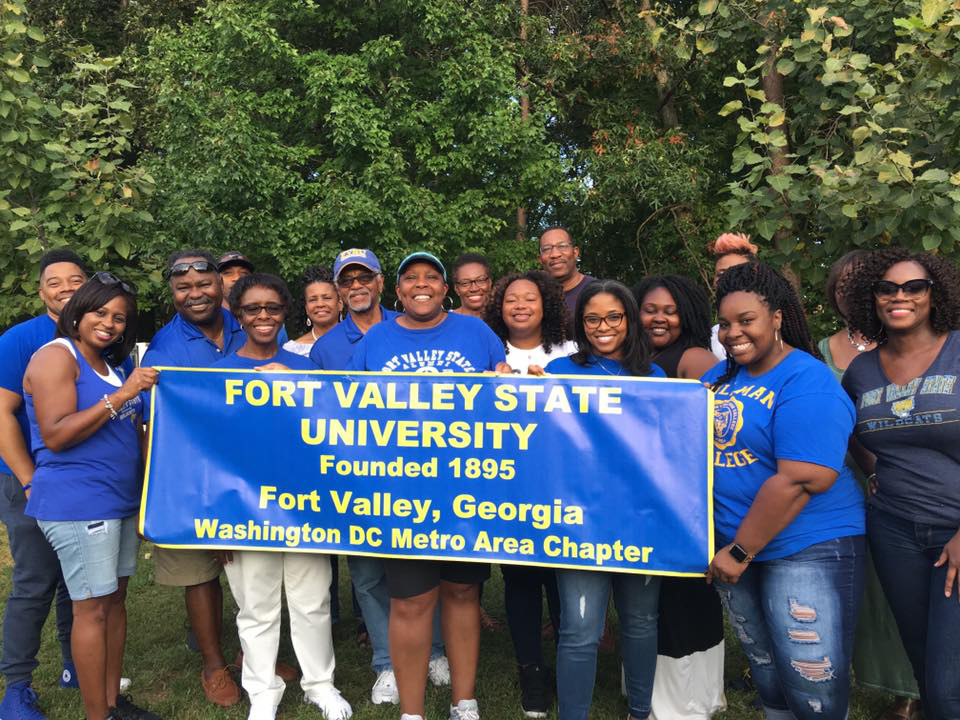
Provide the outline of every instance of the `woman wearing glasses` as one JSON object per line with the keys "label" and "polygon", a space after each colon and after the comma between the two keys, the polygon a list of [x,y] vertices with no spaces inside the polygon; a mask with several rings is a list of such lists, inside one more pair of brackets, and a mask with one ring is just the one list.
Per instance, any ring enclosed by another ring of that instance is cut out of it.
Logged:
{"label": "woman wearing glasses", "polygon": [[960,717],[960,577],[960,425],[957,381],[960,369],[960,277],[949,261],[927,253],[913,254],[898,248],[873,253],[859,263],[843,289],[851,328],[878,342],[878,348],[852,359],[842,382],[857,408],[854,456],[873,482],[867,517],[867,529],[874,565],[895,618],[920,691],[923,716],[930,720]]}
{"label": "woman wearing glasses", "polygon": [[[274,720],[285,688],[284,680],[275,673],[281,622],[281,588],[285,589],[290,617],[292,642],[302,671],[301,684],[306,701],[318,707],[326,720],[345,720],[353,715],[351,708],[333,684],[335,663],[330,612],[331,567],[329,556],[307,553],[244,550],[224,553],[225,572],[238,605],[237,626],[243,652],[242,685],[249,695],[251,706],[248,720]],[[213,367],[253,369],[265,371],[317,369],[309,359],[278,347],[277,338],[292,303],[286,285],[276,276],[255,272],[236,281],[229,298],[230,307],[246,332],[246,342],[240,349],[216,363]]]}
{"label": "woman wearing glasses", "polygon": [[[653,576],[563,569],[556,572],[561,604],[560,631],[557,661],[558,716],[560,720],[588,720],[595,682],[598,644],[603,632],[609,596],[612,592],[620,624],[622,655],[630,718],[640,720],[649,716],[652,688],[657,659],[657,615],[660,579]],[[638,306],[630,290],[619,282],[604,280],[590,283],[578,297],[574,320],[574,337],[578,351],[568,357],[553,360],[545,367],[548,373],[561,374],[665,377],[664,371],[652,362],[641,324]]]}
{"label": "woman wearing glasses", "polygon": [[452,270],[455,291],[462,305],[453,312],[483,319],[486,306],[489,300],[493,284],[493,280],[488,260],[485,256],[477,253],[464,253],[455,260]]}
{"label": "woman wearing glasses", "polygon": [[73,605],[74,619],[71,644],[87,720],[134,718],[154,720],[158,717],[133,705],[127,697],[118,695],[126,631],[125,595],[129,577],[135,573],[138,545],[136,515],[140,502],[142,470],[142,393],[154,385],[158,372],[151,368],[137,368],[125,379],[121,367],[134,346],[137,322],[135,288],[109,273],[99,272],[78,289],[59,315],[56,338],[35,353],[25,372],[23,383],[36,466],[31,484],[24,486],[29,498],[25,514],[33,516],[58,555]]}
{"label": "woman wearing glasses", "polygon": [[854,424],[854,408],[828,367],[818,358],[799,299],[782,274],[763,263],[751,262],[728,269],[717,282],[719,336],[729,358],[703,375],[715,392],[714,439],[714,519],[718,547],[707,574],[716,585],[748,659],[755,684],[767,719],[844,720],[848,710],[851,654],[859,600],[863,587],[864,539],[863,497],[845,461],[847,443]]}

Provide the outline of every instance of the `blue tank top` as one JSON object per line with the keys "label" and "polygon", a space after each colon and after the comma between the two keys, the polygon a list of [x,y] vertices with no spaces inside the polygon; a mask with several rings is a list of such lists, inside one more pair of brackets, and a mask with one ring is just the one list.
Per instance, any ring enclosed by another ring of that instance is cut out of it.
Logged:
{"label": "blue tank top", "polygon": [[[136,513],[139,506],[142,480],[141,459],[138,429],[142,419],[142,400],[138,395],[117,410],[117,417],[109,420],[87,439],[60,452],[54,452],[46,448],[39,430],[32,394],[24,394],[36,466],[25,514],[40,520],[59,521],[126,518]],[[113,393],[117,388],[94,370],[69,340],[79,369],[76,387],[78,410],[102,404],[104,395]],[[122,382],[122,370],[116,369]]]}

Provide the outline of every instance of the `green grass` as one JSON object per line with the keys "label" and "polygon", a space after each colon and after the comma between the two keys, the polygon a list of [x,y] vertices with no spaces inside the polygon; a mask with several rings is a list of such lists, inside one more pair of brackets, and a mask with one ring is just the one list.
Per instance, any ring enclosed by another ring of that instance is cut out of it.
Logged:
{"label": "green grass", "polygon": [[[141,546],[138,573],[130,582],[128,598],[128,635],[124,674],[132,678],[133,700],[169,720],[244,720],[249,706],[244,701],[229,711],[207,704],[199,684],[199,658],[185,647],[183,592],[155,585],[149,544]],[[357,647],[345,561],[341,559],[341,605],[346,615],[334,628],[337,657],[336,684],[353,706],[356,720],[397,720],[399,713],[395,706],[373,706],[368,697],[374,677],[369,667],[369,649]],[[484,720],[521,719],[514,658],[506,628],[483,634],[477,695]],[[84,717],[78,692],[57,689],[60,667],[59,650],[52,618],[45,628],[39,666],[33,681],[49,720],[79,720]],[[592,720],[623,720],[627,709],[619,691],[619,665],[615,655],[600,655]],[[317,709],[303,704],[299,687],[291,684],[286,691],[278,716],[284,720],[317,720],[322,717]],[[871,720],[882,710],[888,698],[876,692],[855,690],[850,715],[851,720]],[[716,716],[718,720],[761,719],[763,714],[750,707],[751,697],[746,693],[727,691],[728,711]],[[484,606],[493,617],[504,619],[502,578],[496,570],[484,593]],[[429,688],[427,699],[427,717],[433,720],[446,720],[450,692]],[[234,605],[228,597],[225,613],[225,656],[232,659],[239,646],[233,621]],[[728,634],[727,677],[736,677],[743,671],[746,661],[735,639]],[[5,597],[9,590],[10,567],[5,535],[0,543],[0,596]],[[294,657],[289,640],[288,625],[285,620],[280,656],[292,662]],[[551,643],[544,645],[553,664]]]}

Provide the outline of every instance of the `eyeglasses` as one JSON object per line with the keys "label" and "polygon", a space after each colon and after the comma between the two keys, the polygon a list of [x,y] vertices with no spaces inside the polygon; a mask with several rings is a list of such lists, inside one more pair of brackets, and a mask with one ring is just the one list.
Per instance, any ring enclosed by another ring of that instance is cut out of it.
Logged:
{"label": "eyeglasses", "polygon": [[460,289],[467,289],[474,286],[480,287],[490,282],[490,276],[483,276],[478,278],[459,280],[454,284]]}
{"label": "eyeglasses", "polygon": [[891,281],[881,280],[875,281],[872,286],[872,291],[877,297],[890,298],[895,297],[901,290],[906,298],[919,298],[926,294],[933,285],[933,281],[929,279],[913,279],[900,284],[895,283]]}
{"label": "eyeglasses", "polygon": [[250,304],[241,306],[240,309],[242,314],[249,317],[255,317],[259,315],[264,311],[270,316],[275,317],[279,317],[286,311],[283,305],[275,303],[266,303],[264,304]]}
{"label": "eyeglasses", "polygon": [[177,263],[168,268],[165,272],[165,278],[168,279],[174,275],[181,275],[190,271],[191,269],[201,273],[216,272],[217,270],[216,266],[205,260],[197,260],[199,261]]}
{"label": "eyeglasses", "polygon": [[361,273],[345,277],[341,276],[337,280],[336,282],[339,288],[346,289],[352,287],[355,281],[359,282],[362,286],[371,286],[375,281],[378,273],[369,272],[367,273]]}
{"label": "eyeglasses", "polygon": [[95,273],[92,277],[103,285],[109,286],[118,284],[123,292],[133,296],[137,296],[137,286],[122,280],[110,272],[104,271],[100,271]]}
{"label": "eyeglasses", "polygon": [[547,255],[553,252],[554,250],[564,252],[571,249],[574,245],[570,242],[562,242],[550,245],[540,245],[540,255]]}
{"label": "eyeglasses", "polygon": [[583,317],[584,326],[590,329],[596,329],[600,326],[602,322],[606,322],[607,326],[611,328],[616,328],[620,326],[625,316],[624,313],[613,312],[605,316],[591,315],[587,315]]}

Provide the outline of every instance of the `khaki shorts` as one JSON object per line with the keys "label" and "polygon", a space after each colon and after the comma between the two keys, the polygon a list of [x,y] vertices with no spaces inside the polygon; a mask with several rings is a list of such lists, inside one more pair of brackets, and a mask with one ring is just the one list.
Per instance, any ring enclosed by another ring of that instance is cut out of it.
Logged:
{"label": "khaki shorts", "polygon": [[155,576],[156,583],[167,586],[185,587],[202,584],[217,578],[222,571],[222,564],[214,552],[209,550],[175,549],[155,547],[153,552]]}

